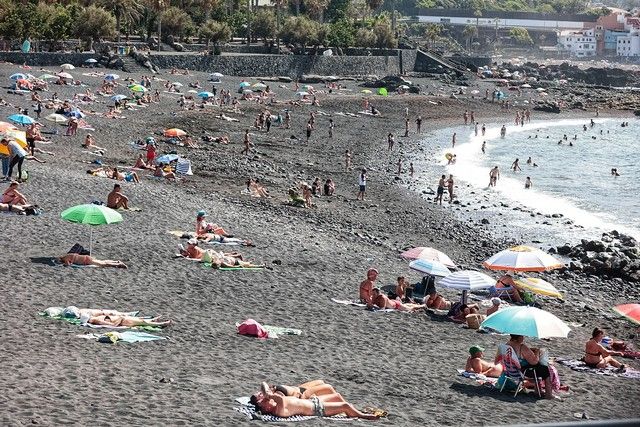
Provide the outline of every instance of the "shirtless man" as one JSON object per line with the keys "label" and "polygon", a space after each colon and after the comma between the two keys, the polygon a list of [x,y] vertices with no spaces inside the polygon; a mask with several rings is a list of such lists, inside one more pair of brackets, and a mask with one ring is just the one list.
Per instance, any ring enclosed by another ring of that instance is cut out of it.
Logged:
{"label": "shirtless man", "polygon": [[93,316],[88,319],[87,323],[96,325],[100,325],[116,327],[124,326],[125,327],[148,326],[164,328],[171,324],[171,320],[164,321],[160,321],[160,316],[152,319],[146,319],[134,316],[107,314],[103,314],[101,315]]}
{"label": "shirtless man", "polygon": [[244,147],[244,148],[240,153],[240,154],[244,154],[248,156],[250,148],[250,142],[249,129],[246,129],[245,132],[243,141]]}
{"label": "shirtless man", "polygon": [[361,302],[367,304],[372,303],[372,291],[374,287],[374,283],[378,276],[378,270],[374,268],[370,268],[367,272],[367,279],[361,282],[359,290],[359,297]]}
{"label": "shirtless man", "polygon": [[424,308],[426,306],[423,304],[414,304],[412,303],[404,304],[399,300],[391,300],[385,295],[381,293],[379,288],[373,288],[371,292],[371,303],[367,305],[370,308],[376,307],[382,309],[394,309],[400,311],[406,311],[413,312]]}
{"label": "shirtless man", "polygon": [[345,153],[345,168],[347,171],[351,170],[351,165],[352,163],[350,150],[346,150]]}
{"label": "shirtless man", "polygon": [[452,148],[455,148],[456,141],[456,137],[457,133],[454,132],[452,138]]}
{"label": "shirtless man", "polygon": [[442,175],[438,183],[437,192],[436,198],[435,198],[434,202],[439,204],[442,205],[442,200],[445,186],[446,176]]}
{"label": "shirtless man", "polygon": [[266,266],[263,264],[255,264],[242,260],[242,255],[237,252],[226,253],[221,251],[207,250],[201,249],[198,245],[198,239],[190,239],[187,244],[187,249],[181,249],[181,255],[185,257],[199,260],[203,262],[211,263],[213,268],[218,268],[222,267],[227,268],[239,267],[250,268],[260,268]]}
{"label": "shirtless man", "polygon": [[486,152],[486,141],[483,141],[481,148],[482,153],[485,154]]}
{"label": "shirtless man", "polygon": [[482,359],[484,348],[477,346],[472,346],[469,350],[470,356],[467,360],[465,367],[465,371],[484,375],[490,377],[498,378],[502,374],[503,368],[502,364],[495,365]]}
{"label": "shirtless man", "polygon": [[519,158],[516,158],[514,162],[512,163],[511,168],[514,172],[521,171],[521,169],[519,165]]}
{"label": "shirtless man", "polygon": [[446,182],[447,189],[448,189],[449,197],[449,201],[450,205],[453,201],[454,197],[454,181],[452,173],[451,175],[450,173],[449,178]]}
{"label": "shirtless man", "polygon": [[309,416],[329,417],[344,413],[347,417],[374,420],[380,418],[372,414],[366,414],[359,411],[351,404],[347,402],[338,394],[335,395],[335,401],[325,398],[322,402],[318,396],[314,396],[309,399],[302,399],[290,396],[283,396],[272,391],[267,383],[262,382],[262,393],[259,393],[254,401],[256,406],[263,414],[267,414],[285,418],[298,415]]}
{"label": "shirtless man", "polygon": [[129,199],[121,192],[121,188],[120,184],[114,184],[113,190],[108,194],[107,201],[107,207],[114,209],[118,209],[122,208],[125,209],[129,209],[128,204]]}
{"label": "shirtless man", "polygon": [[498,179],[499,179],[500,175],[499,169],[498,166],[494,166],[489,173],[490,177],[489,187],[495,187]]}

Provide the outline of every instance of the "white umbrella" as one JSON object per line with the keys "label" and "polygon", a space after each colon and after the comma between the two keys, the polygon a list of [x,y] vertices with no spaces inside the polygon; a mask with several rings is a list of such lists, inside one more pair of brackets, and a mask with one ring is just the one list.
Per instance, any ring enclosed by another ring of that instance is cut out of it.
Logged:
{"label": "white umbrella", "polygon": [[219,78],[224,77],[224,75],[218,72],[215,72],[211,74],[212,77],[216,77]]}
{"label": "white umbrella", "polygon": [[93,58],[90,58],[86,60],[85,63],[95,63],[99,62],[97,60]]}
{"label": "white umbrella", "polygon": [[469,270],[465,270],[452,273],[441,280],[438,285],[449,288],[469,291],[487,289],[495,285],[496,280],[485,274],[477,271]]}
{"label": "white umbrella", "polygon": [[76,68],[73,65],[66,63],[60,66],[61,69],[70,70],[72,70]]}
{"label": "white umbrella", "polygon": [[483,263],[483,267],[493,270],[512,271],[535,272],[546,271],[561,268],[564,266],[559,260],[539,249],[521,245],[509,248],[494,255]]}
{"label": "white umbrella", "polygon": [[170,84],[175,87],[180,87],[185,86],[182,83],[178,82],[174,82]]}
{"label": "white umbrella", "polygon": [[53,114],[48,115],[44,119],[58,124],[62,124],[67,123],[68,119],[64,116],[59,114]]}
{"label": "white umbrella", "polygon": [[64,72],[62,72],[57,74],[58,77],[66,79],[71,79],[74,77],[68,73]]}

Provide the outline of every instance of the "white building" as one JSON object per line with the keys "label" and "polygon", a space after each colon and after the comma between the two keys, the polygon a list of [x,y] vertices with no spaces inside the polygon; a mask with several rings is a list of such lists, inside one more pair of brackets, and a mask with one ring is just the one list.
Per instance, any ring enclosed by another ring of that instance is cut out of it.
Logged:
{"label": "white building", "polygon": [[640,34],[636,33],[631,34],[617,37],[617,41],[616,52],[618,56],[631,57],[640,56]]}
{"label": "white building", "polygon": [[596,38],[594,29],[587,29],[589,30],[577,31],[561,31],[558,37],[558,44],[559,48],[573,56],[580,57],[585,57],[596,56]]}

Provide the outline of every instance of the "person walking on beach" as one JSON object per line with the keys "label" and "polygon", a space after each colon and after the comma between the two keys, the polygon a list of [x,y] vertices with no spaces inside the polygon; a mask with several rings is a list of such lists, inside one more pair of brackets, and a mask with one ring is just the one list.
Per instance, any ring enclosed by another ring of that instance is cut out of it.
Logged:
{"label": "person walking on beach", "polygon": [[412,162],[410,162],[409,170],[409,174],[412,179],[414,175],[414,167]]}
{"label": "person walking on beach", "polygon": [[333,133],[335,126],[335,125],[332,118],[330,118],[329,121],[329,138],[333,138]]}
{"label": "person walking on beach", "polygon": [[308,144],[313,128],[313,126],[310,119],[307,123],[306,130],[306,141]]}
{"label": "person walking on beach", "polygon": [[397,170],[397,175],[400,175],[402,170],[402,159],[401,156],[398,160],[397,165],[398,169]]}
{"label": "person walking on beach", "polygon": [[525,183],[524,186],[525,189],[530,189],[532,186],[533,185],[530,177],[526,177]]}
{"label": "person walking on beach", "polygon": [[471,111],[470,112],[470,121],[471,123],[475,123],[475,115],[473,110]]}
{"label": "person walking on beach", "polygon": [[486,141],[483,141],[481,148],[482,153],[484,154],[486,153],[485,148],[486,150]]}
{"label": "person walking on beach", "polygon": [[404,137],[408,137],[409,135],[409,118],[407,117],[405,117],[405,130]]}
{"label": "person walking on beach", "polygon": [[501,130],[500,134],[503,139],[506,135],[507,129],[506,131],[506,127],[504,124],[501,128]]}
{"label": "person walking on beach", "polygon": [[367,177],[366,175],[367,173],[366,169],[363,168],[359,176],[359,191],[357,196],[357,200],[365,200]]}
{"label": "person walking on beach", "polygon": [[456,132],[454,132],[452,138],[452,148],[455,148],[456,140],[456,134],[457,136]]}
{"label": "person walking on beach", "polygon": [[388,150],[392,150],[394,146],[395,142],[394,136],[393,133],[389,133],[388,136]]}
{"label": "person walking on beach", "polygon": [[244,149],[239,153],[247,155],[249,154],[250,146],[250,140],[249,129],[246,129],[245,132],[243,143],[244,145]]}
{"label": "person walking on beach", "polygon": [[477,121],[474,125],[474,130],[475,136],[478,136],[478,132],[479,124]]}
{"label": "person walking on beach", "polygon": [[420,115],[418,115],[418,117],[416,119],[416,130],[417,134],[419,134],[421,133],[421,129],[422,119]]}
{"label": "person walking on beach", "polygon": [[490,177],[489,187],[495,187],[498,179],[499,179],[500,175],[499,169],[497,165],[491,169],[490,174],[489,173]]}
{"label": "person walking on beach", "polygon": [[284,125],[285,129],[290,129],[291,118],[289,110],[285,110]]}
{"label": "person walking on beach", "polygon": [[468,112],[466,109],[463,114],[463,116],[464,124],[467,125],[469,120]]}
{"label": "person walking on beach", "polygon": [[442,199],[444,191],[445,186],[446,176],[442,175],[438,183],[437,192],[436,198],[434,199],[434,203],[442,205]]}
{"label": "person walking on beach", "polygon": [[521,169],[519,165],[519,158],[516,158],[514,162],[512,163],[511,168],[514,172],[521,171]]}
{"label": "person walking on beach", "polygon": [[481,131],[481,135],[484,136],[485,136],[486,130],[486,125],[484,122],[482,125]]}
{"label": "person walking on beach", "polygon": [[446,182],[447,190],[448,188],[449,198],[449,204],[453,203],[454,195],[454,181],[452,173],[451,175],[450,173],[449,178]]}
{"label": "person walking on beach", "polygon": [[350,150],[347,149],[345,152],[345,170],[347,170],[347,171],[351,170],[351,155]]}

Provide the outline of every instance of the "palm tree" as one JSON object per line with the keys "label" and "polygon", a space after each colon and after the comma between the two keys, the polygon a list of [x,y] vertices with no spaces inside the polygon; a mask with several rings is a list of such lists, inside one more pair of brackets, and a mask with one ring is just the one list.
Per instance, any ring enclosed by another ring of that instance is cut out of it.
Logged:
{"label": "palm tree", "polygon": [[121,33],[120,31],[122,22],[131,23],[141,18],[144,7],[138,0],[100,0],[98,4],[108,10],[110,10],[114,13],[116,20],[117,41],[121,42]]}
{"label": "palm tree", "polygon": [[476,26],[472,25],[466,25],[463,31],[463,36],[465,37],[467,46],[467,50],[470,50],[470,45],[473,38],[477,37],[478,33],[478,29]]}
{"label": "palm tree", "polygon": [[161,23],[162,17],[161,18],[162,11],[165,9],[167,1],[163,0],[146,0],[149,7],[156,13],[156,17],[158,25],[158,51],[161,51]]}

